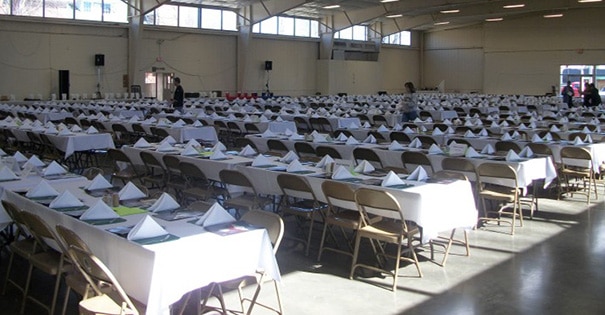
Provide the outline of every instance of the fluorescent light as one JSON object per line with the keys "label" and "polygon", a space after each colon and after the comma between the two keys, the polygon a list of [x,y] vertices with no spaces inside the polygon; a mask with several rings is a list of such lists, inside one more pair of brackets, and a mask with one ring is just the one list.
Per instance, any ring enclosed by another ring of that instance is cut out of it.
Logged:
{"label": "fluorescent light", "polygon": [[452,10],[441,10],[440,13],[445,14],[459,13],[461,11],[458,9],[454,9]]}
{"label": "fluorescent light", "polygon": [[542,16],[545,18],[556,18],[563,17],[563,14],[561,13],[557,14],[552,14]]}
{"label": "fluorescent light", "polygon": [[433,24],[437,26],[440,25],[446,25],[450,23],[451,22],[446,21],[444,22],[438,22]]}
{"label": "fluorescent light", "polygon": [[385,17],[390,18],[398,18],[404,16],[401,14],[395,14],[393,15],[388,15]]}
{"label": "fluorescent light", "polygon": [[589,3],[598,2],[602,2],[602,0],[578,0],[578,3]]}
{"label": "fluorescent light", "polygon": [[498,22],[503,20],[503,18],[501,17],[497,18],[489,18],[485,19],[485,21],[490,22]]}
{"label": "fluorescent light", "polygon": [[400,0],[382,0],[379,2],[383,3],[396,2]]}
{"label": "fluorescent light", "polygon": [[508,9],[517,8],[521,8],[525,7],[525,4],[513,4],[509,5],[504,5],[503,8]]}
{"label": "fluorescent light", "polygon": [[333,9],[338,8],[341,6],[339,5],[329,5],[327,6],[322,7],[325,9]]}

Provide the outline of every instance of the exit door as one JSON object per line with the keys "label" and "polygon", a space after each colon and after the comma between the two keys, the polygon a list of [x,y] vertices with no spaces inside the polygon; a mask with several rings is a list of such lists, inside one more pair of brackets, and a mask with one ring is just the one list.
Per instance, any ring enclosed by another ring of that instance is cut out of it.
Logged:
{"label": "exit door", "polygon": [[172,100],[173,86],[173,81],[174,73],[164,72],[146,72],[145,75],[145,94],[160,101],[168,100]]}

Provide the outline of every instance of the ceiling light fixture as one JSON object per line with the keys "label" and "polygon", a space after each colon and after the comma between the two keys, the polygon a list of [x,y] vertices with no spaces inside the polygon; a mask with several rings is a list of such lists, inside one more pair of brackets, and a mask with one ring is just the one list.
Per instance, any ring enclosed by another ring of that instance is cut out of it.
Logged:
{"label": "ceiling light fixture", "polygon": [[563,17],[563,14],[561,13],[557,13],[559,14],[552,14],[542,16],[545,18],[558,18]]}
{"label": "ceiling light fixture", "polygon": [[598,2],[602,2],[602,0],[578,0],[578,3],[591,3]]}
{"label": "ceiling light fixture", "polygon": [[461,11],[458,9],[454,9],[450,10],[441,10],[440,13],[445,14],[449,14],[458,13]]}
{"label": "ceiling light fixture", "polygon": [[379,2],[383,3],[396,2],[400,0],[382,0]]}
{"label": "ceiling light fixture", "polygon": [[388,15],[385,17],[390,18],[398,18],[404,16],[401,14],[395,14],[393,15]]}
{"label": "ceiling light fixture", "polygon": [[435,26],[442,25],[446,25],[450,23],[451,22],[446,21],[444,22],[440,22],[434,23]]}
{"label": "ceiling light fixture", "polygon": [[506,9],[521,8],[525,7],[525,4],[512,4],[510,5],[504,5],[503,8]]}
{"label": "ceiling light fixture", "polygon": [[327,9],[331,9],[340,8],[340,5],[327,5],[329,6],[325,6],[322,8]]}
{"label": "ceiling light fixture", "polygon": [[485,21],[490,22],[496,22],[503,21],[503,18],[501,17],[497,17],[499,18],[489,18],[485,19]]}

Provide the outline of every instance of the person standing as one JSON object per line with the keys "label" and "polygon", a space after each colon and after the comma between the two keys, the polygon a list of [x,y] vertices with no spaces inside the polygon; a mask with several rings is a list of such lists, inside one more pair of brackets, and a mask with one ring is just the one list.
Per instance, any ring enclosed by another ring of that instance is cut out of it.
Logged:
{"label": "person standing", "polygon": [[181,83],[181,81],[179,77],[175,77],[173,80],[175,87],[174,95],[172,100],[173,104],[173,108],[176,110],[179,110],[179,112],[182,112],[183,108],[184,98],[184,92],[183,88],[180,83]]}
{"label": "person standing", "polygon": [[567,84],[563,89],[561,93],[561,94],[563,97],[563,102],[567,104],[570,109],[573,105],[574,88],[571,86],[571,81],[567,81]]}
{"label": "person standing", "polygon": [[584,88],[582,92],[583,98],[583,106],[587,107],[592,106],[592,90],[589,83],[587,82],[584,83]]}
{"label": "person standing", "polygon": [[406,91],[404,94],[402,99],[399,104],[399,110],[402,114],[402,122],[406,122],[415,120],[418,116],[418,103],[416,94],[416,90],[412,82],[406,82],[404,85]]}
{"label": "person standing", "polygon": [[599,92],[594,83],[592,83],[590,84],[591,94],[591,106],[598,106],[602,104],[602,101]]}

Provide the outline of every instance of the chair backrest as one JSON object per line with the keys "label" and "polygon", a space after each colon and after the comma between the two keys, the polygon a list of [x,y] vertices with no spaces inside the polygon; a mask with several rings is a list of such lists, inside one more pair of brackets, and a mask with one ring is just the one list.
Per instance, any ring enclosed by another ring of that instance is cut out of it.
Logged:
{"label": "chair backrest", "polygon": [[370,149],[366,148],[362,148],[358,147],[353,150],[353,154],[356,165],[360,161],[365,160],[373,164],[378,166],[379,168],[383,168],[383,165],[381,160],[377,153]]}
{"label": "chair backrest", "polygon": [[162,164],[154,155],[148,152],[144,151],[140,152],[140,157],[143,162],[147,168],[155,168],[159,169],[164,170],[164,166]]}
{"label": "chair backrest", "polygon": [[308,155],[316,156],[316,152],[314,148],[309,143],[305,142],[296,142],[294,145],[296,152],[299,156]]}
{"label": "chair backrest", "polygon": [[372,135],[377,141],[378,142],[382,142],[386,141],[386,139],[383,135],[383,134],[377,131],[369,131],[367,135],[368,136]]}
{"label": "chair backrest", "polygon": [[46,240],[52,240],[57,242],[57,238],[51,228],[46,224],[44,220],[37,215],[23,210],[20,214],[22,219],[26,224],[30,232],[36,240],[36,244],[41,246],[39,247],[45,251],[53,251],[52,247],[47,244]]}
{"label": "chair backrest", "polygon": [[588,134],[581,132],[572,132],[568,134],[568,140],[573,141],[578,137],[583,141],[586,141],[588,136]]}
{"label": "chair backrest", "polygon": [[472,147],[472,145],[468,140],[460,138],[449,138],[446,143],[448,146],[453,142],[454,142],[458,144],[465,144],[469,147]]}
{"label": "chair backrest", "polygon": [[516,171],[509,164],[499,163],[488,162],[480,164],[477,168],[478,182],[480,189],[484,183],[490,183],[503,186],[518,188],[518,184],[517,175]]}
{"label": "chair backrest", "polygon": [[186,162],[180,162],[178,165],[180,172],[185,178],[190,185],[199,187],[202,186],[206,187],[210,184],[204,172],[196,165],[192,163]]}
{"label": "chair backrest", "polygon": [[231,185],[246,187],[251,188],[256,195],[256,191],[251,181],[242,173],[236,170],[232,170],[224,169],[219,172],[219,177],[222,183],[226,184]]}
{"label": "chair backrest", "polygon": [[250,139],[243,137],[237,137],[235,140],[235,146],[238,148],[242,148],[246,146],[246,145],[250,145],[253,148],[258,152],[258,149],[254,143]]}
{"label": "chair backrest", "polygon": [[386,117],[383,115],[374,115],[372,118],[374,125],[378,126],[382,124],[383,125],[386,127],[388,127],[388,125]]}
{"label": "chair backrest", "polygon": [[404,219],[399,202],[396,199],[391,193],[383,190],[378,190],[366,188],[358,188],[355,193],[355,198],[356,204],[361,216],[362,225],[365,226],[372,225],[372,221],[370,220],[371,214],[381,216],[385,216],[400,219],[402,226],[402,232],[407,230],[407,226]]}
{"label": "chair backrest", "polygon": [[587,168],[593,169],[592,155],[588,149],[583,147],[567,146],[560,149],[560,158],[562,166],[565,167],[568,165],[573,166],[581,166]]}
{"label": "chair backrest", "polygon": [[437,142],[433,137],[425,135],[418,135],[416,138],[422,143],[422,147],[425,149],[427,149],[432,145],[434,144],[437,145]]}
{"label": "chair backrest", "polygon": [[527,146],[528,147],[536,154],[548,156],[552,156],[554,154],[553,153],[549,146],[543,143],[528,143]]}
{"label": "chair backrest", "polygon": [[133,131],[138,133],[141,134],[146,134],[146,132],[142,125],[138,123],[133,123],[132,126]]}
{"label": "chair backrest", "polygon": [[327,180],[327,181],[322,182],[322,191],[324,195],[329,206],[329,211],[334,211],[334,207],[352,210],[356,210],[355,196],[355,192],[353,188],[348,184],[340,182]]}
{"label": "chair backrest", "polygon": [[477,177],[476,168],[468,159],[464,158],[447,157],[442,160],[442,169],[448,171],[453,171],[458,172],[464,174],[468,178],[473,181],[475,181]]}
{"label": "chair backrest", "polygon": [[126,127],[124,125],[120,124],[112,124],[112,130],[115,132],[124,133],[128,133],[128,131]]}
{"label": "chair backrest", "polygon": [[304,177],[302,177],[290,174],[279,174],[277,179],[278,184],[284,195],[293,197],[306,199],[317,200],[312,188]]}
{"label": "chair backrest", "polygon": [[551,132],[548,130],[541,130],[543,131],[539,131],[538,134],[539,137],[543,138],[548,134],[550,134],[552,139],[555,141],[557,141],[561,140],[561,138],[559,134],[555,132]]}
{"label": "chair backrest", "polygon": [[307,122],[303,117],[294,117],[294,121],[297,129],[299,132],[305,132],[310,130],[309,124]]}
{"label": "chair backrest", "polygon": [[28,236],[29,232],[28,233],[27,222],[23,219],[22,215],[22,211],[14,204],[10,202],[5,200],[1,200],[2,205],[8,215],[13,221],[17,228],[15,235],[15,239],[17,239],[21,236]]}
{"label": "chair backrest", "polygon": [[433,173],[432,177],[430,178],[438,180],[441,179],[453,179],[466,181],[470,180],[467,177],[467,176],[460,172],[454,171],[443,170]]}
{"label": "chair backrest", "polygon": [[247,211],[242,217],[241,220],[252,225],[262,227],[266,229],[268,233],[270,239],[273,246],[273,251],[275,255],[278,249],[282,239],[284,232],[284,224],[282,218],[278,215],[274,213],[266,211],[258,210]]}
{"label": "chair backrest", "polygon": [[114,162],[123,162],[127,163],[131,165],[132,163],[129,157],[122,151],[118,149],[109,149],[108,152],[109,155],[112,160],[114,160]]}
{"label": "chair backrest", "polygon": [[267,142],[267,144],[269,151],[277,152],[281,152],[286,153],[289,151],[285,144],[279,140],[273,139],[269,139]]}
{"label": "chair backrest", "polygon": [[173,174],[180,174],[180,167],[179,169],[180,162],[179,158],[173,155],[163,155],[162,158],[164,165],[168,171]]}
{"label": "chair backrest", "polygon": [[244,126],[246,130],[247,134],[248,133],[256,134],[261,132],[260,131],[257,125],[253,123],[245,123]]}
{"label": "chair backrest", "polygon": [[334,137],[338,137],[341,135],[339,134],[343,134],[347,137],[351,137],[354,135],[348,130],[340,129],[335,131],[334,132]]}
{"label": "chair backrest", "polygon": [[391,141],[397,141],[400,143],[410,143],[411,141],[410,137],[405,133],[403,132],[399,132],[395,131],[390,133],[389,137]]}
{"label": "chair backrest", "polygon": [[315,149],[316,153],[318,157],[322,157],[326,155],[328,155],[334,159],[342,159],[342,157],[340,153],[334,148],[327,146],[317,146]]}
{"label": "chair backrest", "polygon": [[122,309],[121,314],[139,314],[136,308],[118,281],[109,269],[100,259],[90,252],[81,249],[75,246],[70,246],[69,250],[70,256],[74,258],[74,262],[89,284],[98,295],[103,294],[98,284],[101,282],[110,283],[118,294],[121,300],[116,304],[121,305]]}
{"label": "chair backrest", "polygon": [[409,170],[413,170],[415,168],[410,168],[409,165],[413,165],[427,167],[426,171],[431,173],[435,171],[427,155],[421,152],[413,151],[404,151],[401,156],[402,162],[405,168]]}
{"label": "chair backrest", "polygon": [[86,177],[88,180],[92,180],[93,179],[98,175],[102,175],[104,174],[103,169],[96,167],[89,167],[82,172],[82,176]]}
{"label": "chair backrest", "polygon": [[518,154],[521,150],[520,146],[516,143],[512,141],[497,141],[495,144],[495,150],[499,152],[509,152],[507,151],[512,150]]}
{"label": "chair backrest", "polygon": [[58,236],[62,241],[64,245],[67,250],[72,246],[74,246],[86,251],[90,252],[91,251],[87,244],[72,230],[62,225],[57,225],[55,228]]}

